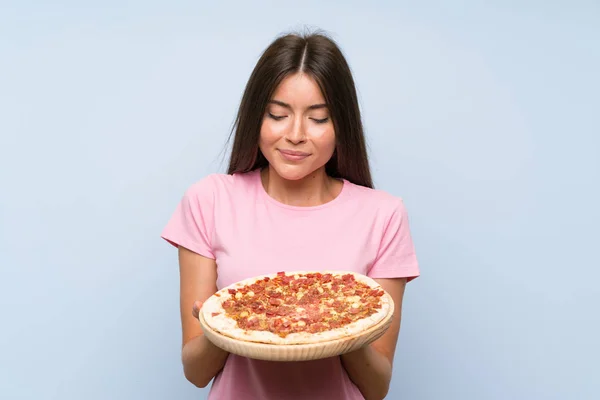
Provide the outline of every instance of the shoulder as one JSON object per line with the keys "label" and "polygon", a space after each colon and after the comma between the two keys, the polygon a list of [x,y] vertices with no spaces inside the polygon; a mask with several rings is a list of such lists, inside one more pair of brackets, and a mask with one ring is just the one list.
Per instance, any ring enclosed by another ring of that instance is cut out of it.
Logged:
{"label": "shoulder", "polygon": [[386,191],[379,189],[375,189],[357,185],[346,182],[350,185],[352,200],[361,206],[361,208],[366,209],[376,210],[378,213],[390,218],[395,215],[404,215],[406,210],[403,198],[392,194]]}
{"label": "shoulder", "polygon": [[222,200],[225,197],[235,196],[246,191],[251,185],[253,172],[248,173],[238,173],[234,174],[214,173],[207,175],[199,180],[190,185],[186,191],[186,196],[192,198],[208,200],[209,199],[218,199]]}

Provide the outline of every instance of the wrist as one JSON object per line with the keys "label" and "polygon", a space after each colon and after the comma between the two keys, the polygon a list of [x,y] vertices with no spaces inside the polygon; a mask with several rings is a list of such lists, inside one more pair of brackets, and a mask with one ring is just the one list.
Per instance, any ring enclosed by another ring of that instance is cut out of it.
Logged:
{"label": "wrist", "polygon": [[206,337],[206,335],[202,334],[198,337],[199,342],[199,346],[203,349],[204,352],[207,352],[213,354],[228,354],[228,352],[217,346]]}
{"label": "wrist", "polygon": [[341,355],[342,359],[350,360],[363,359],[369,355],[369,352],[373,350],[370,346],[371,345],[366,345],[364,346],[351,352],[345,353]]}
{"label": "wrist", "polygon": [[188,341],[184,346],[183,351],[184,356],[194,357],[196,355],[214,355],[227,354],[227,352],[215,345],[202,333],[201,334]]}

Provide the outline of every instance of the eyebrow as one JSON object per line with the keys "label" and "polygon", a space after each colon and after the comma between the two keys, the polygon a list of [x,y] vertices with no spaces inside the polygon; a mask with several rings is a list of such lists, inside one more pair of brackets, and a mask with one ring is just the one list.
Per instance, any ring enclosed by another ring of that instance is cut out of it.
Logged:
{"label": "eyebrow", "polygon": [[[292,107],[288,104],[284,102],[277,100],[273,100],[269,101],[269,103],[274,104],[287,108],[291,110]],[[327,104],[323,104],[325,103],[321,104],[315,104],[308,107],[309,110],[319,109],[324,108],[328,108]]]}

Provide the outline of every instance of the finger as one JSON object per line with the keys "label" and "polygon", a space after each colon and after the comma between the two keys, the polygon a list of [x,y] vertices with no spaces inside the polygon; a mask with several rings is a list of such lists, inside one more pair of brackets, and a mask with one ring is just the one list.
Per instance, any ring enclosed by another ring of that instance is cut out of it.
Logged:
{"label": "finger", "polygon": [[195,318],[199,317],[199,314],[202,303],[198,301],[193,302],[192,313]]}

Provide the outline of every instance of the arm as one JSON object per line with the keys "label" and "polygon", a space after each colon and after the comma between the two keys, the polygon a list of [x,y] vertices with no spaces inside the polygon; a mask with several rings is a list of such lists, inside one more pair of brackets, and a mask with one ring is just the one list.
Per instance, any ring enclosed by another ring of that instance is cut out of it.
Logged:
{"label": "arm", "polygon": [[224,366],[228,353],[212,344],[204,335],[197,319],[198,302],[204,301],[217,291],[216,283],[217,275],[216,264],[214,260],[200,255],[180,246],[179,251],[180,279],[180,303],[182,330],[182,360],[185,377],[192,383],[198,387],[206,387],[213,378]]}
{"label": "arm", "polygon": [[341,356],[342,363],[352,381],[359,389],[366,400],[375,400],[384,399],[388,392],[392,374],[393,360],[400,328],[402,301],[407,279],[375,279],[393,298],[395,306],[393,321],[384,335],[369,345],[358,350]]}

